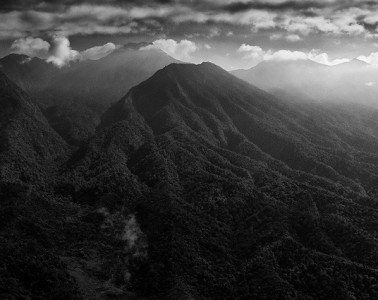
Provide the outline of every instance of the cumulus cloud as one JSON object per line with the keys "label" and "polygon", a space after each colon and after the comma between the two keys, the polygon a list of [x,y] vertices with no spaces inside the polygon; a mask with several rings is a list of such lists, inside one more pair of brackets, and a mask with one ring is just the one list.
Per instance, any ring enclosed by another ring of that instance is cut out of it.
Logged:
{"label": "cumulus cloud", "polygon": [[78,60],[79,58],[79,52],[71,48],[69,40],[65,37],[59,36],[55,36],[57,37],[54,37],[51,43],[51,48],[48,59],[47,57],[47,62],[49,62],[53,63],[59,67],[61,67],[74,60]]}
{"label": "cumulus cloud", "polygon": [[37,56],[38,57],[45,57],[48,53],[50,48],[50,44],[47,42],[39,38],[27,37],[25,38],[21,38],[16,40],[12,43],[11,48],[12,52],[20,54],[24,54],[33,57]]}
{"label": "cumulus cloud", "polygon": [[374,52],[367,56],[359,56],[357,59],[365,62],[371,65],[376,66],[378,67],[378,52]]}
{"label": "cumulus cloud", "polygon": [[27,55],[31,57],[38,57],[44,59],[48,62],[52,63],[59,67],[61,67],[73,61],[80,60],[96,60],[106,56],[112,52],[118,47],[112,43],[107,43],[101,46],[96,46],[85,50],[81,52],[71,49],[69,38],[62,36],[54,36],[50,42],[44,40],[40,38],[34,38],[30,37],[17,39],[12,44],[11,51],[15,53]]}
{"label": "cumulus cloud", "polygon": [[190,55],[198,49],[197,45],[193,42],[188,40],[182,40],[178,42],[172,39],[158,39],[160,40],[155,40],[152,44],[144,47],[141,47],[140,50],[160,49],[169,55],[176,59],[181,60],[187,62],[191,61],[194,58]]}
{"label": "cumulus cloud", "polygon": [[319,63],[327,65],[332,66],[348,62],[350,61],[350,59],[344,58],[342,58],[330,59],[328,54],[326,53],[320,53],[314,50],[313,50],[307,54],[309,59]]}
{"label": "cumulus cloud", "polygon": [[281,50],[276,51],[270,50],[265,51],[261,47],[243,44],[238,48],[237,52],[244,53],[243,59],[252,59],[256,63],[263,61],[290,61],[307,60],[311,60],[322,64],[331,66],[350,61],[350,60],[346,58],[330,59],[327,53],[321,53],[315,50],[313,50],[307,53],[301,51]]}
{"label": "cumulus cloud", "polygon": [[245,59],[253,59],[257,63],[263,61],[275,61],[298,60],[304,60],[308,59],[307,55],[303,52],[298,51],[282,50],[274,51],[270,50],[264,51],[261,47],[257,46],[253,46],[245,44],[242,44],[237,51],[238,52],[246,53],[243,57]]}
{"label": "cumulus cloud", "polygon": [[283,50],[279,50],[274,52],[272,51],[268,51],[264,53],[263,60],[272,61],[289,61],[304,60],[308,59],[308,57],[304,52],[298,51]]}
{"label": "cumulus cloud", "polygon": [[264,60],[263,59],[263,55],[264,57],[265,52],[261,47],[257,46],[253,46],[246,44],[242,44],[237,51],[243,53],[245,53],[243,57],[243,58],[248,59],[252,59],[258,61]]}

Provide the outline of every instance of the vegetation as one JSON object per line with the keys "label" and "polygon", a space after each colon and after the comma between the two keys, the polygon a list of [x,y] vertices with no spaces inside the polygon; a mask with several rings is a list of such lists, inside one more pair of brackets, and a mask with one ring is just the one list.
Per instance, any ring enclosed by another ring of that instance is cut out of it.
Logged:
{"label": "vegetation", "polygon": [[[54,170],[43,164],[42,153],[31,156],[11,156],[12,162],[26,166],[29,171],[41,170],[41,175],[33,181],[17,176],[1,182],[0,242],[0,292],[3,297],[95,298],[108,296],[157,298],[272,299],[374,299],[378,297],[378,206],[376,187],[378,171],[378,127],[373,113],[362,108],[352,114],[350,109],[311,104],[295,105],[280,101],[236,78],[212,64],[206,63],[197,66],[172,64],[134,88],[103,115],[101,124],[92,138],[78,149],[59,146],[46,138],[43,149],[65,149],[61,155],[53,160]],[[23,151],[26,146],[17,139],[6,146]],[[18,122],[18,115],[6,121]],[[1,173],[7,165],[0,163]],[[2,148],[0,155],[8,155]]]}

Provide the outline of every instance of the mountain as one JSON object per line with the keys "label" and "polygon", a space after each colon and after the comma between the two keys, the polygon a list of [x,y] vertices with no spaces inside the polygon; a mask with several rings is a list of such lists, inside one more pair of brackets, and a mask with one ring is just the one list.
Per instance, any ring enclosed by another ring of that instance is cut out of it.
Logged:
{"label": "mountain", "polygon": [[[359,106],[309,102],[295,103],[281,100],[233,76],[219,67],[210,63],[196,64],[170,64],[133,88],[103,114],[100,125],[92,137],[57,166],[58,172],[44,171],[50,179],[48,186],[39,186],[27,178],[22,182],[10,183],[0,178],[0,266],[1,298],[43,298],[86,299],[127,298],[220,299],[344,299],[377,298],[378,261],[377,240],[378,119],[376,110]],[[31,133],[27,127],[20,127],[15,137],[39,132],[43,127],[40,123]],[[31,136],[47,150],[51,145],[49,136]],[[2,118],[2,126],[8,126],[14,118]],[[23,92],[13,85],[9,91]],[[13,110],[0,108],[1,113]]]}
{"label": "mountain", "polygon": [[0,173],[1,181],[33,181],[46,172],[46,168],[51,169],[54,162],[68,150],[67,145],[56,132],[52,129],[35,103],[31,100],[27,94],[12,82],[2,73],[0,73],[0,138],[1,142],[0,153]]}
{"label": "mountain", "polygon": [[80,145],[93,133],[100,120],[101,114],[113,103],[123,96],[130,88],[146,79],[159,69],[169,64],[177,61],[159,50],[144,50],[134,49],[139,45],[125,45],[107,56],[98,60],[91,60],[74,62],[67,66],[59,68],[38,58],[30,58],[24,55],[12,54],[0,60],[1,69],[6,75],[33,97],[43,109],[46,117],[57,132],[69,143],[75,145]]}
{"label": "mountain", "polygon": [[356,58],[355,58],[351,60],[350,61],[335,65],[334,67],[336,68],[340,68],[348,67],[346,68],[355,67],[367,67],[370,65],[367,62],[360,60]]}
{"label": "mountain", "polygon": [[279,97],[299,101],[312,101],[334,103],[352,103],[377,107],[375,79],[378,74],[377,69],[358,59],[354,59],[349,62],[344,63],[334,66],[328,66],[320,64],[310,60],[288,61],[265,61],[248,70],[236,70],[231,73],[236,76],[265,90]]}
{"label": "mountain", "polygon": [[378,278],[376,185],[378,172],[377,145],[378,140],[377,112],[369,109],[309,103],[294,104],[279,100],[269,94],[238,79],[213,64],[205,63],[199,65],[170,64],[137,86],[105,113],[96,135],[87,146],[76,153],[70,160],[68,173],[75,191],[72,199],[83,204],[102,208],[97,214],[111,219],[123,210],[128,218],[134,215],[139,234],[125,236],[127,258],[123,267],[130,276],[127,280],[131,290],[141,297],[281,299],[287,297],[300,298],[345,298],[376,297],[378,292],[374,284]]}
{"label": "mountain", "polygon": [[72,98],[76,101],[86,101],[87,105],[97,109],[101,112],[128,92],[130,88],[146,79],[158,70],[167,65],[177,61],[172,58],[160,50],[139,50],[129,46],[125,46],[116,50],[109,55],[98,60],[87,60],[72,64],[67,68],[63,68],[49,88],[49,91],[57,97],[61,97]]}
{"label": "mountain", "polygon": [[15,54],[11,54],[7,56],[0,59],[0,70],[4,73],[15,83],[21,88],[29,93],[34,96],[34,95],[39,96],[42,92],[49,84],[57,70],[52,64],[48,63],[41,59],[35,57],[33,58],[26,56],[28,55]]}
{"label": "mountain", "polygon": [[[67,186],[62,189],[66,192],[64,197],[55,191],[64,180],[61,175],[71,150],[61,137],[52,129],[41,111],[31,98],[5,75],[0,72],[0,266],[0,299],[29,299],[33,298],[72,299],[83,299],[83,293],[72,275],[78,269],[68,263],[66,256],[74,255],[77,259],[80,246],[76,246],[81,241],[92,238],[94,245],[106,239],[103,234],[95,234],[94,228],[88,225],[88,214],[84,208],[75,204],[67,193]],[[110,293],[114,294],[118,291],[110,284],[99,286],[100,292],[95,293],[95,282],[82,277],[82,281],[92,284],[91,295],[85,295],[87,299],[94,299],[93,295],[99,295],[103,298]],[[117,246],[113,243],[112,251],[117,251]],[[115,264],[115,259],[108,264]],[[84,221],[80,218],[84,215]]]}
{"label": "mountain", "polygon": [[330,67],[320,64],[310,60],[300,60],[298,61],[265,61],[248,70],[237,70],[232,72],[233,75],[257,86],[281,98],[283,97],[289,99],[293,98],[302,101],[306,100],[318,101],[324,99],[328,94],[325,88],[319,90],[319,86],[326,87],[328,83],[327,79]]}
{"label": "mountain", "polygon": [[48,107],[54,104],[60,104],[60,101],[86,101],[87,105],[93,108],[102,107],[107,107],[125,94],[130,88],[146,79],[159,69],[169,64],[177,61],[160,50],[139,50],[139,46],[145,45],[141,44],[129,44],[117,49],[107,56],[97,60],[90,60],[73,62],[69,65],[61,68],[54,67],[54,65],[36,57],[32,58],[25,55],[11,54],[5,57],[0,60],[0,68],[8,77],[22,88],[33,96],[43,96],[43,99],[36,99],[44,107]]}

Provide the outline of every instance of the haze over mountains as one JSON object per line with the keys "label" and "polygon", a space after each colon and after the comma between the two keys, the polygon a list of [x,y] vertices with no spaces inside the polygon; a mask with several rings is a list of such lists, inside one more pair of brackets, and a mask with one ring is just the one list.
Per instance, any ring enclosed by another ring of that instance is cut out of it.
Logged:
{"label": "haze over mountains", "polygon": [[236,70],[231,73],[236,76],[265,90],[272,93],[277,96],[300,101],[304,101],[309,100],[314,101],[334,103],[352,103],[377,107],[378,103],[376,97],[378,90],[377,80],[378,76],[378,68],[357,59],[353,60],[333,66],[324,65],[311,60],[281,61],[265,61],[248,70]]}
{"label": "haze over mountains", "polygon": [[[75,80],[69,81],[75,88],[38,89],[46,82],[19,78],[36,78],[15,66],[13,78],[31,89],[32,99],[5,76],[1,75],[0,111],[1,119],[0,135],[7,143],[2,143],[0,165],[1,183],[0,233],[1,297],[27,298],[36,295],[40,297],[102,299],[108,297],[182,298],[331,299],[376,298],[378,273],[377,239],[378,217],[377,187],[378,173],[378,111],[358,106],[307,102],[295,103],[278,98],[230,74],[214,64],[169,64],[129,90],[112,106],[112,98],[121,92],[118,84],[129,77],[100,86],[98,92],[110,96],[103,100],[90,96],[101,78],[95,68],[82,79],[87,64],[94,64],[105,72],[115,57],[110,56],[104,61],[86,62],[70,69]],[[75,110],[72,100],[82,98],[75,105],[100,113],[90,105],[110,106],[103,115],[95,132],[91,131],[78,147],[68,148],[64,131],[59,126],[59,115],[49,114],[50,125],[37,107],[47,108],[47,103]],[[24,176],[9,164],[26,168],[34,177]],[[68,93],[72,99],[54,97]],[[158,63],[166,65],[171,58],[166,58]],[[146,53],[138,52],[150,64]]]}
{"label": "haze over mountains", "polygon": [[50,63],[36,57],[32,58],[24,55],[12,54],[0,59],[0,70],[34,98],[37,104],[41,107],[51,124],[64,138],[68,143],[77,145],[94,133],[95,128],[99,123],[101,115],[109,106],[123,96],[133,86],[146,79],[159,69],[169,64],[177,61],[161,51],[155,49],[139,51],[140,44],[128,44],[116,50],[109,55],[97,60],[76,61],[67,66],[59,68]]}

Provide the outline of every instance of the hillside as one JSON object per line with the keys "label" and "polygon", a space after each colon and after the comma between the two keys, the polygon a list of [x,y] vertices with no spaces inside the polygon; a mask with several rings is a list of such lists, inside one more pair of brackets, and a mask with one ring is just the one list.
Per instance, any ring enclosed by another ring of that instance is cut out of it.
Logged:
{"label": "hillside", "polygon": [[[26,298],[36,294],[42,297],[95,299],[114,298],[175,298],[318,299],[376,298],[378,273],[377,236],[378,204],[376,198],[378,125],[375,111],[328,105],[287,103],[235,77],[210,62],[198,65],[171,64],[133,88],[104,114],[95,135],[63,162],[51,160],[47,154],[65,147],[30,99],[3,75],[1,89],[1,132],[7,133],[10,128],[18,128],[10,136],[23,138],[10,143],[16,151],[1,152],[4,159],[28,163],[27,170],[39,174],[35,181],[29,178],[9,182],[10,175],[1,178],[0,236],[1,298]],[[29,162],[37,153],[58,172],[52,172],[39,163]],[[30,149],[29,136],[36,144]]]}
{"label": "hillside", "polygon": [[0,73],[0,138],[1,142],[0,153],[0,173],[1,181],[17,181],[32,182],[42,175],[46,175],[48,169],[54,169],[53,164],[57,160],[67,152],[68,148],[66,144],[61,138],[50,126],[37,106],[24,91],[19,88],[2,73]]}
{"label": "hillside", "polygon": [[[374,197],[377,172],[376,136],[378,128],[370,111],[361,111],[359,115],[353,115],[346,109],[313,105],[296,106],[284,103],[264,92],[237,79],[215,65],[204,63],[198,66],[171,64],[134,88],[105,114],[96,136],[87,147],[76,154],[70,162],[72,171],[68,171],[77,192],[73,197],[82,204],[105,208],[112,215],[121,210],[134,215],[148,244],[148,256],[129,258],[125,265],[131,275],[128,281],[136,294],[143,297],[204,298],[257,298],[280,299],[287,297],[339,298],[376,296],[377,265],[377,203]],[[133,251],[140,251],[137,245]]]}

